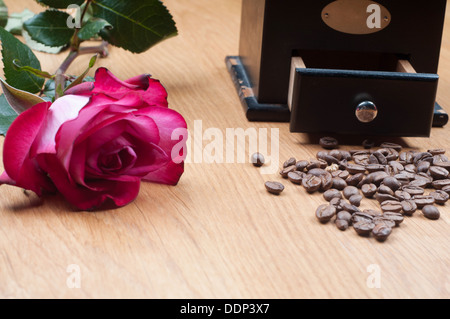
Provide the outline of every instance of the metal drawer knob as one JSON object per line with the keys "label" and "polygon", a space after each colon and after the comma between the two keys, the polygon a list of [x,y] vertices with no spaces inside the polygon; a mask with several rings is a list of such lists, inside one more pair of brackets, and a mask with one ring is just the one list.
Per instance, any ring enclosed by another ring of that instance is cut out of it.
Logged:
{"label": "metal drawer knob", "polygon": [[357,106],[355,114],[359,121],[363,123],[367,123],[371,122],[377,117],[378,111],[376,106],[373,102],[369,101],[364,101]]}

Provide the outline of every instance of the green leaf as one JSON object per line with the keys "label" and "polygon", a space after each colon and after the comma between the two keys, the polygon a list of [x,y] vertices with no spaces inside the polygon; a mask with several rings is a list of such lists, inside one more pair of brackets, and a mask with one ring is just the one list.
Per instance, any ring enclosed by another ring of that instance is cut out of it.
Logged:
{"label": "green leaf", "polygon": [[9,16],[8,22],[6,26],[5,27],[6,30],[11,33],[17,35],[21,35],[22,33],[23,27],[23,23],[35,15],[35,13],[27,9],[26,9],[19,13],[11,13]]}
{"label": "green leaf", "polygon": [[67,13],[53,10],[48,10],[34,16],[34,17],[26,21],[23,25],[24,29],[28,32],[33,40],[48,46],[55,47],[68,45],[74,33],[74,29],[69,28],[67,25],[67,19],[72,18]]}
{"label": "green leaf", "polygon": [[92,38],[97,35],[100,31],[101,30],[106,27],[112,27],[111,24],[104,20],[99,18],[94,18],[86,23],[80,30],[78,33],[78,37],[82,40],[88,40]]}
{"label": "green leaf", "polygon": [[1,27],[5,27],[8,21],[8,10],[3,0],[0,0],[0,25]]}
{"label": "green leaf", "polygon": [[50,74],[50,73],[33,68],[29,66],[22,66],[18,60],[17,59],[13,60],[13,64],[16,69],[16,70],[20,70],[28,72],[42,78],[51,78],[54,76]]}
{"label": "green leaf", "polygon": [[25,91],[20,90],[15,88],[11,86],[7,83],[0,77],[0,85],[9,104],[16,113],[19,114],[25,111],[35,105],[40,103],[44,101],[43,99],[38,96]]}
{"label": "green leaf", "polygon": [[54,8],[62,9],[66,9],[69,5],[73,4],[77,5],[81,5],[84,1],[85,0],[37,0],[38,3]]}
{"label": "green leaf", "polygon": [[18,115],[11,107],[6,99],[4,94],[0,94],[0,135],[5,135],[7,131],[12,123],[17,117]]}
{"label": "green leaf", "polygon": [[86,76],[90,69],[94,66],[97,59],[97,55],[94,55],[90,60],[88,68],[79,76],[69,85],[68,85],[64,91],[64,92],[69,89],[83,82],[83,80]]}
{"label": "green leaf", "polygon": [[105,40],[111,44],[125,49],[135,53],[141,53],[163,40],[177,34],[177,29],[171,15],[164,5],[158,0],[129,0],[125,1],[119,0],[92,0],[93,16],[107,20],[113,27],[112,29],[102,29],[99,34]]}
{"label": "green leaf", "polygon": [[3,68],[7,83],[15,88],[33,93],[36,93],[40,91],[44,83],[44,79],[35,76],[27,72],[15,69],[13,65],[13,60],[18,59],[22,65],[27,65],[36,69],[41,70],[40,62],[29,48],[4,29],[0,27],[0,39],[2,46]]}
{"label": "green leaf", "polygon": [[43,44],[33,40],[26,30],[22,30],[22,35],[24,39],[26,44],[30,49],[47,53],[53,54],[57,54],[67,47],[68,46],[61,46],[57,47],[47,46]]}

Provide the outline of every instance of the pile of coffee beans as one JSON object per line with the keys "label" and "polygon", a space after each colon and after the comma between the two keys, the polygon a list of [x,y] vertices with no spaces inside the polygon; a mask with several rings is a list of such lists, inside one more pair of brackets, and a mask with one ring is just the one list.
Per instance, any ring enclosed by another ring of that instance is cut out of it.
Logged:
{"label": "pile of coffee beans", "polygon": [[[293,157],[285,161],[280,171],[281,177],[296,185],[301,185],[309,195],[320,191],[326,203],[319,206],[315,213],[319,222],[324,224],[333,221],[338,229],[344,231],[352,227],[359,236],[372,236],[381,243],[388,238],[394,228],[399,227],[405,216],[413,216],[419,209],[427,219],[435,220],[440,218],[440,213],[436,205],[444,205],[449,200],[450,190],[450,162],[443,149],[433,149],[423,152],[413,150],[403,151],[400,145],[386,142],[374,151],[371,141],[365,140],[363,144],[364,149],[347,150],[338,150],[338,140],[327,137],[320,139],[320,145],[327,150],[319,151],[314,159],[306,160],[297,160]],[[265,184],[267,191],[278,196],[284,189],[283,183],[270,181]],[[379,204],[380,210],[360,209],[363,198],[376,200]],[[255,162],[264,163],[259,154],[255,156]]]}

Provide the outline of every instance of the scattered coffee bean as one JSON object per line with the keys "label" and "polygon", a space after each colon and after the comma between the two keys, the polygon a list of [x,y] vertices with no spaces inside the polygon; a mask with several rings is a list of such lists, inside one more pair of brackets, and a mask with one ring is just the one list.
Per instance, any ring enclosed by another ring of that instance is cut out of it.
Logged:
{"label": "scattered coffee bean", "polygon": [[377,151],[373,153],[369,156],[369,162],[372,164],[377,164],[386,165],[388,161],[387,160],[385,156],[379,151]]}
{"label": "scattered coffee bean", "polygon": [[375,198],[380,204],[384,202],[389,200],[390,201],[398,201],[398,199],[394,196],[387,194],[378,193],[375,197]]}
{"label": "scattered coffee bean", "polygon": [[357,213],[353,213],[352,216],[351,223],[354,224],[355,224],[361,221],[373,221],[374,217],[372,215],[362,212],[355,212]]}
{"label": "scattered coffee bean", "polygon": [[382,183],[386,186],[388,187],[395,192],[395,191],[399,189],[402,185],[395,177],[387,176],[388,177],[384,178]]}
{"label": "scattered coffee bean", "polygon": [[432,220],[436,220],[440,218],[440,213],[438,209],[435,206],[431,205],[427,205],[422,208],[422,212],[425,217]]}
{"label": "scattered coffee bean", "polygon": [[395,143],[385,142],[380,145],[381,148],[388,148],[396,150],[398,152],[400,152],[402,150],[402,146],[398,144]]}
{"label": "scattered coffee bean", "polygon": [[385,165],[377,164],[369,164],[365,166],[365,169],[370,173],[378,171],[384,171],[386,166]]}
{"label": "scattered coffee bean", "polygon": [[372,231],[372,234],[377,241],[382,242],[386,241],[386,240],[392,232],[392,228],[385,224],[379,223],[377,226],[376,224]]}
{"label": "scattered coffee bean", "polygon": [[269,181],[265,183],[265,187],[268,192],[272,194],[277,195],[281,194],[281,191],[282,193],[284,189],[284,185],[278,182],[270,181]]}
{"label": "scattered coffee bean", "polygon": [[349,224],[351,224],[352,216],[349,212],[345,211],[341,211],[337,213],[336,218],[338,220],[344,220]]}
{"label": "scattered coffee bean", "polygon": [[358,173],[358,174],[353,175],[347,178],[346,181],[348,185],[353,186],[357,186],[365,177],[366,176],[362,173]]}
{"label": "scattered coffee bean", "polygon": [[432,182],[432,187],[436,189],[440,190],[448,186],[450,186],[450,179],[443,179],[441,180],[437,180]]}
{"label": "scattered coffee bean", "polygon": [[297,171],[303,172],[309,164],[309,161],[303,160],[299,160],[301,161],[297,161],[295,165]]}
{"label": "scattered coffee bean", "polygon": [[411,216],[416,212],[417,208],[417,207],[416,203],[412,200],[406,200],[401,202],[403,214],[407,216]]}
{"label": "scattered coffee bean", "polygon": [[346,186],[347,188],[347,183],[342,178],[336,177],[334,178],[333,179],[333,183],[332,188],[342,191]]}
{"label": "scattered coffee bean", "polygon": [[394,196],[394,191],[390,188],[385,185],[380,185],[380,187],[378,189],[378,193],[381,194],[387,194],[393,196]]}
{"label": "scattered coffee bean", "polygon": [[442,154],[438,155],[434,155],[433,158],[432,164],[435,165],[443,163],[448,163],[449,161],[448,157]]}
{"label": "scattered coffee bean", "polygon": [[377,217],[382,216],[383,213],[380,211],[372,209],[367,209],[362,212],[366,214],[367,214],[373,217],[373,218]]}
{"label": "scattered coffee bean", "polygon": [[360,221],[353,225],[353,227],[359,236],[369,236],[372,231],[375,227],[375,224],[371,221]]}
{"label": "scattered coffee bean", "polygon": [[401,190],[397,190],[395,193],[395,197],[397,197],[397,199],[401,201],[409,200],[413,197],[408,192]]}
{"label": "scattered coffee bean", "polygon": [[303,178],[302,183],[303,187],[305,188],[308,193],[313,193],[319,190],[321,186],[322,183],[321,178],[310,174],[308,174]]}
{"label": "scattered coffee bean", "polygon": [[411,185],[406,185],[402,187],[402,190],[409,193],[412,196],[419,195],[423,195],[424,193],[424,188],[422,187]]}
{"label": "scattered coffee bean", "polygon": [[425,161],[422,161],[418,163],[417,167],[415,167],[416,171],[416,172],[421,173],[419,172],[424,172],[426,173],[429,169],[431,164],[429,162]]}
{"label": "scattered coffee bean", "polygon": [[254,153],[251,158],[251,160],[252,164],[256,167],[260,167],[265,164],[265,159],[263,155],[264,154],[258,153]]}
{"label": "scattered coffee bean", "polygon": [[377,188],[375,184],[366,184],[361,187],[361,190],[363,194],[366,198],[371,198],[376,194],[377,190]]}
{"label": "scattered coffee bean", "polygon": [[446,179],[449,175],[449,171],[442,167],[436,166],[431,166],[429,170],[431,177],[435,179],[435,180]]}
{"label": "scattered coffee bean", "polygon": [[347,171],[351,174],[365,173],[366,169],[364,166],[356,164],[348,164],[347,167]]}
{"label": "scattered coffee bean", "polygon": [[360,212],[359,208],[357,206],[350,204],[352,203],[347,202],[344,200],[342,200],[341,203],[342,209],[346,211],[347,211],[352,214]]}
{"label": "scattered coffee bean", "polygon": [[334,198],[338,198],[341,199],[342,197],[342,195],[340,191],[336,189],[330,189],[326,191],[323,194],[324,199],[329,202]]}
{"label": "scattered coffee bean", "polygon": [[444,191],[440,190],[436,190],[436,191],[430,193],[429,195],[433,197],[435,199],[435,203],[440,205],[444,205],[449,199],[449,194]]}
{"label": "scattered coffee bean", "polygon": [[338,139],[336,139],[332,137],[322,137],[319,142],[320,146],[321,146],[326,149],[333,149],[338,148],[339,144],[337,140]]}
{"label": "scattered coffee bean", "polygon": [[334,206],[325,204],[324,205],[320,205],[316,211],[316,216],[318,220],[322,223],[326,223],[331,220],[331,219],[336,213],[336,209]]}
{"label": "scattered coffee bean", "polygon": [[358,195],[359,193],[359,189],[354,186],[346,186],[348,187],[344,188],[343,193],[344,197],[347,199],[354,195]]}
{"label": "scattered coffee bean", "polygon": [[359,207],[363,198],[361,195],[357,194],[358,195],[353,195],[348,199],[351,205],[353,205],[357,207]]}
{"label": "scattered coffee bean", "polygon": [[444,149],[431,149],[427,151],[429,153],[433,155],[434,157],[434,155],[438,155],[445,154],[446,150]]}
{"label": "scattered coffee bean", "polygon": [[393,212],[385,212],[383,215],[383,217],[389,219],[393,221],[397,227],[403,222],[404,218],[402,214],[401,213]]}
{"label": "scattered coffee bean", "polygon": [[287,177],[292,183],[300,185],[301,184],[303,179],[306,175],[304,172],[294,171],[292,171],[287,174]]}
{"label": "scattered coffee bean", "polygon": [[339,230],[344,231],[348,229],[349,225],[349,223],[347,221],[343,220],[336,220],[335,223],[336,226]]}
{"label": "scattered coffee bean", "polygon": [[427,187],[428,183],[429,182],[423,179],[417,179],[408,183],[407,186],[416,187],[422,188],[423,189]]}
{"label": "scattered coffee bean", "polygon": [[386,227],[394,228],[396,225],[396,223],[392,220],[388,218],[382,216],[378,216],[373,219],[373,223],[376,225],[382,224],[388,226]]}
{"label": "scattered coffee bean", "polygon": [[450,195],[450,185],[448,185],[441,188],[443,189],[440,189]]}
{"label": "scattered coffee bean", "polygon": [[283,167],[284,168],[286,168],[292,166],[296,164],[296,159],[293,157],[291,157],[291,158],[284,162]]}
{"label": "scattered coffee bean", "polygon": [[383,201],[385,202],[381,203],[381,208],[384,213],[385,215],[386,213],[387,212],[393,212],[398,213],[402,211],[402,206],[400,202],[396,201],[392,201],[388,200],[389,201]]}
{"label": "scattered coffee bean", "polygon": [[284,168],[280,171],[280,175],[284,178],[287,179],[288,177],[288,173],[291,172],[295,171],[296,169],[295,165],[294,165]]}
{"label": "scattered coffee bean", "polygon": [[412,199],[416,204],[418,208],[422,208],[425,206],[429,205],[433,205],[435,202],[435,200],[433,196],[427,195],[414,195]]}

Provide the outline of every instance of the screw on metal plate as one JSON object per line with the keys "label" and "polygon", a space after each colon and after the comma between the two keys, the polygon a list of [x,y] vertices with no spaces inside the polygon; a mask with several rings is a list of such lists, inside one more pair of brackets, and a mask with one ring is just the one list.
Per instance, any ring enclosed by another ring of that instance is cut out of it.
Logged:
{"label": "screw on metal plate", "polygon": [[376,105],[373,102],[369,101],[365,101],[363,102],[362,102],[357,106],[355,114],[359,121],[363,123],[369,123],[373,121],[377,116],[378,112]]}

